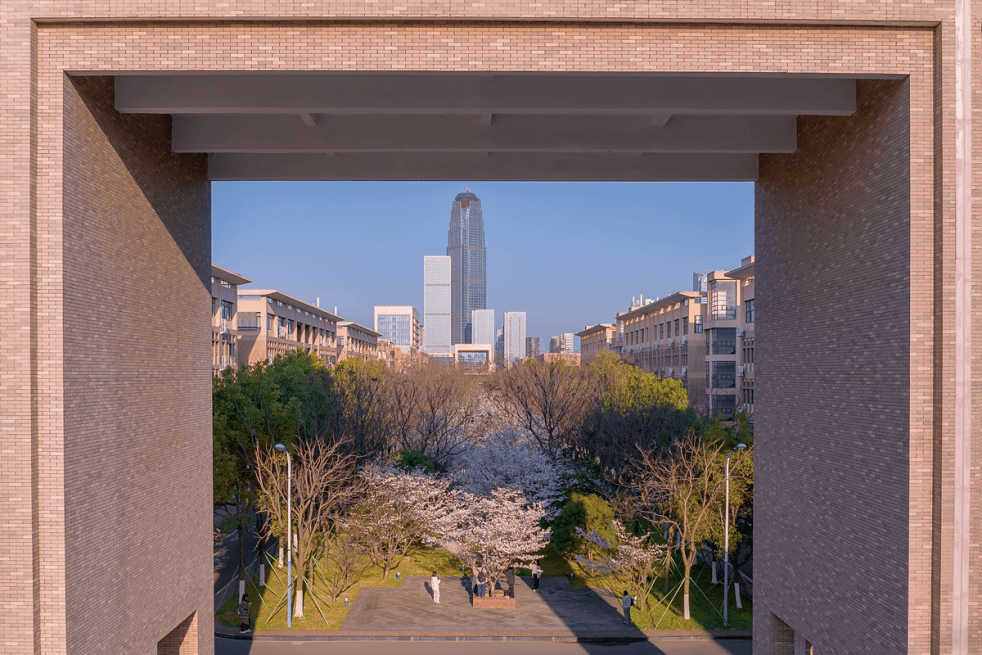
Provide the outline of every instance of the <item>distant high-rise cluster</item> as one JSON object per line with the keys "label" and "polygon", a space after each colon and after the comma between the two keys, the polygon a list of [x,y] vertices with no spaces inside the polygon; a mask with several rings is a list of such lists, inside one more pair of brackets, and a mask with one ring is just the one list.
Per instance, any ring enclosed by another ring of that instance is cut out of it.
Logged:
{"label": "distant high-rise cluster", "polygon": [[457,195],[452,205],[448,236],[447,254],[451,262],[451,344],[482,343],[473,338],[472,310],[487,308],[487,276],[485,238],[480,198],[468,190]]}

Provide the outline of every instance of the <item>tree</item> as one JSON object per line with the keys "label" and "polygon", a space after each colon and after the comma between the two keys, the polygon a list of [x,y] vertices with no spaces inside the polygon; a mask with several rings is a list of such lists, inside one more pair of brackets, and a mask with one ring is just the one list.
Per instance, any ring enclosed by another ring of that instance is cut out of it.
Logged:
{"label": "tree", "polygon": [[346,525],[351,533],[364,547],[365,551],[373,564],[383,569],[383,579],[387,579],[391,569],[399,565],[411,545],[426,538],[429,534],[428,513],[432,508],[440,506],[447,492],[449,481],[439,479],[420,470],[408,471],[373,464],[365,467],[359,474],[359,486],[362,490],[353,510],[346,516]]}
{"label": "tree", "polygon": [[583,495],[574,492],[553,525],[552,543],[556,549],[565,554],[582,553],[586,550],[589,557],[593,556],[592,550],[594,542],[584,539],[580,533],[584,531],[589,534],[597,534],[600,539],[613,540],[615,536],[610,527],[614,519],[614,512],[609,503],[596,495]]}
{"label": "tree", "polygon": [[[724,459],[730,447],[726,441],[705,440],[691,431],[684,439],[674,444],[667,456],[640,448],[631,482],[636,490],[639,512],[654,522],[668,527],[681,535],[681,556],[684,570],[683,587],[684,618],[690,618],[689,604],[692,567],[699,547],[706,541],[719,539],[722,522],[715,522],[721,514],[725,498]],[[746,462],[752,458],[751,448],[736,456],[735,466],[731,467],[731,489],[730,504],[733,517],[743,501],[738,489],[748,483]]]}
{"label": "tree", "polygon": [[376,360],[363,360],[354,358],[342,361],[330,373],[330,405],[335,408],[329,426],[329,432],[334,438],[343,442],[345,451],[363,457],[379,457],[386,459],[393,454],[395,445],[391,437],[394,424],[390,401],[390,376],[395,374],[386,369],[384,362]]}
{"label": "tree", "polygon": [[591,383],[581,367],[569,366],[564,360],[545,362],[529,360],[521,364],[495,372],[489,379],[487,384],[491,397],[497,408],[515,424],[528,432],[546,453],[556,455],[563,446],[573,445],[592,404]]}
{"label": "tree", "polygon": [[[356,457],[345,449],[342,441],[316,438],[299,441],[293,445],[291,504],[298,578],[296,587],[295,616],[303,617],[304,590],[312,583],[317,547],[324,536],[323,532],[332,528],[335,520],[339,517],[342,504],[346,504],[354,493],[353,482]],[[256,452],[258,494],[261,507],[285,526],[287,493],[287,456],[272,449],[259,446]]]}
{"label": "tree", "polygon": [[466,564],[474,566],[479,558],[487,572],[492,591],[506,569],[519,565],[527,566],[538,557],[537,553],[548,544],[550,531],[539,526],[546,512],[540,504],[529,504],[521,493],[514,490],[496,489],[489,496],[481,497],[461,492],[448,496],[445,511],[435,516],[432,525],[434,533],[439,535],[443,548]]}
{"label": "tree", "polygon": [[558,504],[566,495],[565,489],[572,478],[572,468],[561,456],[548,453],[514,432],[500,432],[489,435],[480,445],[468,447],[455,460],[450,474],[458,487],[474,495],[486,496],[496,489],[512,489],[521,492],[529,502],[541,504],[545,509],[547,519],[552,519],[558,512]]}
{"label": "tree", "polygon": [[638,536],[627,532],[620,521],[614,520],[609,525],[610,538],[602,536],[595,530],[585,531],[577,526],[577,532],[581,538],[595,546],[600,555],[595,558],[576,555],[575,559],[584,568],[590,572],[608,576],[608,590],[617,597],[620,587],[626,586],[631,593],[639,599],[639,606],[644,610],[646,601],[657,579],[656,571],[667,556],[670,550],[669,546],[655,543],[653,534]]}

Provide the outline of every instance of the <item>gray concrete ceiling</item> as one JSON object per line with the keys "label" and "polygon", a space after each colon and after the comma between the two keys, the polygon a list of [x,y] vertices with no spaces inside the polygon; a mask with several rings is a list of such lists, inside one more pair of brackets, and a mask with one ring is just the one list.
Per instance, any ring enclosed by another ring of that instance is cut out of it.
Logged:
{"label": "gray concrete ceiling", "polygon": [[756,180],[758,154],[794,152],[797,115],[850,116],[856,109],[855,78],[730,75],[387,73],[373,73],[286,73],[144,74],[116,76],[116,109],[123,113],[170,114],[173,118],[173,151],[209,153],[209,176],[214,180],[353,180],[740,181]]}

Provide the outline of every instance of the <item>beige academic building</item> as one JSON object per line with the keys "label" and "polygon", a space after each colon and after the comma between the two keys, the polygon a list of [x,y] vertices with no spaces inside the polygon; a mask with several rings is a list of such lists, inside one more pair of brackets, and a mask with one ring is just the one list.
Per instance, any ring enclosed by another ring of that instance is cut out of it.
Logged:
{"label": "beige academic building", "polygon": [[[755,370],[754,651],[757,655],[910,653],[966,655],[982,653],[982,326],[982,203],[976,190],[982,171],[982,2],[967,0],[757,0],[473,2],[425,1],[167,0],[5,0],[0,6],[0,573],[4,584],[0,654],[214,653],[209,309],[212,180],[744,181],[755,184],[755,285],[760,287]],[[329,327],[294,311],[292,319],[318,331]]]}
{"label": "beige academic building", "polygon": [[380,359],[380,352],[378,346],[378,341],[381,336],[380,333],[352,321],[342,321],[337,324],[337,339],[338,353],[337,362],[352,358],[365,359]]}
{"label": "beige academic building", "polygon": [[213,375],[218,375],[227,368],[237,370],[239,366],[237,352],[239,332],[236,326],[237,304],[237,286],[253,282],[248,278],[241,276],[216,265],[211,264],[212,317],[212,363]]}
{"label": "beige academic building", "polygon": [[319,356],[327,366],[335,365],[339,355],[338,342],[341,318],[320,308],[278,291],[240,288],[238,292],[238,302],[239,362],[240,366],[255,364],[261,361],[272,361],[275,357],[300,348],[305,349]]}

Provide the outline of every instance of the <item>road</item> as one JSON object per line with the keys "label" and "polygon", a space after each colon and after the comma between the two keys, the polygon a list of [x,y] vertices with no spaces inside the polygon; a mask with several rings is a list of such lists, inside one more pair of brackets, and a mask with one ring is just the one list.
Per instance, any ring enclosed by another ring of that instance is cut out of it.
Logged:
{"label": "road", "polygon": [[279,642],[262,641],[254,642],[216,638],[215,655],[311,655],[315,654],[350,655],[481,655],[494,652],[516,655],[752,655],[752,642],[748,640],[670,640],[608,645],[546,642]]}

